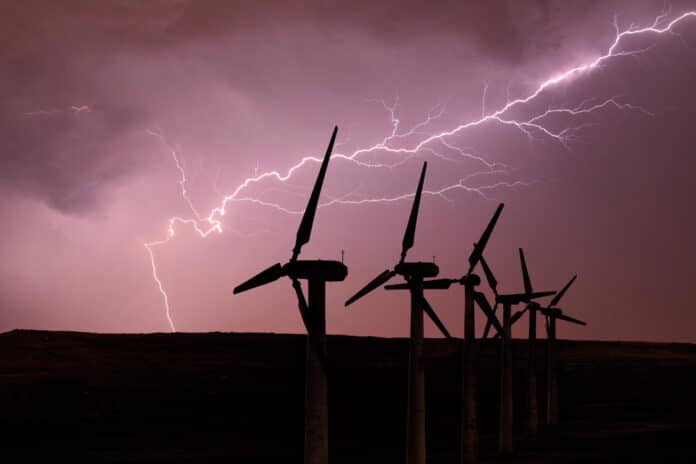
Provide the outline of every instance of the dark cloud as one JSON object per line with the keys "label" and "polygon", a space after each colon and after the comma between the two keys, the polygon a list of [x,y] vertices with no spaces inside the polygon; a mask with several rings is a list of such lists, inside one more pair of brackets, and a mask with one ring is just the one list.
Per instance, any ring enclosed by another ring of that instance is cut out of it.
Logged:
{"label": "dark cloud", "polygon": [[0,180],[4,190],[37,197],[55,208],[65,212],[85,213],[98,205],[100,192],[131,171],[141,165],[129,151],[125,142],[143,118],[135,108],[97,106],[37,107],[31,110],[3,116],[2,127],[0,134]]}
{"label": "dark cloud", "polygon": [[[170,116],[162,113],[162,102],[177,101],[207,75],[217,76],[247,93],[282,99],[276,87],[294,63],[324,74],[327,83],[355,70],[338,63],[330,56],[320,57],[319,48],[300,52],[307,44],[296,38],[303,29],[316,36],[334,36],[342,30],[354,37],[363,34],[375,43],[389,46],[426,40],[446,40],[449,48],[477,49],[477,53],[503,60],[520,61],[544,33],[549,20],[549,2],[447,2],[314,2],[299,6],[287,2],[156,0],[146,2],[69,0],[58,3],[44,0],[29,0],[0,7],[0,97],[4,101],[0,113],[0,177],[4,188],[35,196],[63,211],[84,211],[98,204],[99,191],[141,166],[123,140]],[[264,36],[269,29],[278,32],[272,41],[287,36],[289,44],[277,43],[278,52],[270,50],[268,61],[254,53],[247,53],[248,47],[269,48]],[[187,106],[167,103],[173,112],[189,111]],[[71,108],[85,105],[91,109],[82,113]],[[332,48],[344,54],[334,38]],[[191,60],[198,60],[197,68],[191,68]]]}
{"label": "dark cloud", "polygon": [[[446,102],[446,112],[402,144],[481,115],[483,82],[488,83],[486,109],[499,108],[509,96],[525,95],[542,80],[605,50],[612,38],[614,12],[622,25],[649,22],[663,7],[662,0],[611,1],[385,2],[236,2],[219,0],[79,1],[29,1],[0,3],[0,211],[12,220],[0,230],[0,284],[1,329],[15,326],[139,331],[167,329],[159,294],[143,242],[165,238],[168,217],[193,215],[180,194],[179,174],[163,141],[145,132],[156,128],[181,153],[193,202],[204,215],[256,169],[285,171],[304,155],[320,153],[333,123],[340,125],[338,149],[344,153],[379,142],[393,127],[380,99],[390,104],[398,94],[401,130],[422,120],[435,103]],[[649,49],[639,56],[619,58],[553,89],[505,116],[530,116],[549,108],[587,104],[611,97],[645,107],[651,114],[608,106],[590,115],[572,117],[559,113],[544,120],[552,129],[577,128],[567,147],[536,131],[534,142],[513,126],[489,122],[447,138],[449,144],[511,167],[510,171],[469,177],[468,187],[518,180],[533,181],[530,186],[492,187],[484,193],[507,204],[488,256],[503,287],[513,292],[521,286],[516,248],[524,245],[538,286],[554,288],[576,272],[581,276],[565,303],[592,325],[563,335],[609,338],[689,339],[688,277],[694,258],[694,221],[687,212],[693,188],[692,132],[694,20],[673,35],[629,39],[623,46]],[[289,252],[298,217],[249,202],[229,203],[223,233],[202,241],[190,227],[180,226],[172,243],[154,249],[161,277],[169,293],[173,316],[183,330],[303,330],[287,286],[279,285],[230,299],[230,286]],[[330,307],[340,306],[349,293],[397,255],[408,202],[322,208],[306,257],[338,258],[344,247],[351,277],[329,291]],[[480,161],[461,162],[459,151],[435,142],[427,149],[395,170],[369,169],[334,160],[324,194],[352,199],[400,195],[412,190],[422,159],[429,159],[428,189],[455,184],[483,166]],[[459,244],[474,242],[496,204],[459,189],[443,197],[425,197],[413,259],[437,259],[444,275],[459,275],[468,250]],[[382,292],[351,312],[331,310],[331,329],[343,333],[405,335],[408,325],[399,298]],[[315,171],[310,163],[284,184],[268,179],[244,192],[293,209],[302,208]],[[435,294],[446,323],[461,328],[461,293]],[[383,153],[369,159],[398,160]]]}
{"label": "dark cloud", "polygon": [[[560,50],[567,33],[560,32],[573,21],[580,22],[598,9],[610,9],[592,0],[572,3],[542,0],[532,1],[463,2],[459,1],[311,2],[298,6],[287,2],[158,0],[140,2],[73,0],[57,3],[44,0],[29,0],[17,4],[0,6],[0,97],[3,103],[0,113],[0,176],[4,188],[36,196],[63,211],[85,210],[98,204],[99,190],[143,166],[126,142],[154,124],[171,121],[177,133],[192,129],[188,119],[179,115],[215,105],[210,96],[200,97],[196,93],[215,81],[255,103],[274,107],[279,115],[310,91],[329,98],[338,93],[371,94],[364,89],[369,81],[381,82],[376,89],[397,86],[404,73],[420,73],[418,62],[403,64],[409,47],[425,67],[439,66],[441,79],[467,65],[452,60],[496,60],[512,70],[528,60],[533,62],[549,50]],[[371,56],[369,48],[349,56],[355,45],[342,43],[361,36],[383,54]],[[373,71],[374,61],[384,60],[384,75]],[[71,108],[87,105],[91,111],[79,112]],[[390,60],[404,66],[392,70]],[[436,44],[422,50],[418,44]]]}
{"label": "dark cloud", "polygon": [[[44,47],[52,43],[58,47],[69,45],[82,47],[95,45],[117,47],[176,46],[182,41],[217,38],[271,24],[278,28],[289,27],[294,23],[330,34],[337,28],[364,32],[382,40],[410,40],[443,36],[454,37],[466,45],[475,47],[502,59],[520,59],[530,44],[547,41],[552,9],[557,16],[575,15],[583,11],[579,4],[554,8],[550,0],[477,2],[446,0],[430,2],[389,0],[380,2],[360,1],[356,2],[328,1],[307,2],[300,6],[279,0],[270,2],[211,0],[206,1],[178,0],[156,0],[144,2],[69,0],[57,4],[43,0],[29,0],[21,4],[3,8],[3,31],[0,38],[3,48],[31,49],[35,44]],[[583,5],[596,3],[586,0]]]}

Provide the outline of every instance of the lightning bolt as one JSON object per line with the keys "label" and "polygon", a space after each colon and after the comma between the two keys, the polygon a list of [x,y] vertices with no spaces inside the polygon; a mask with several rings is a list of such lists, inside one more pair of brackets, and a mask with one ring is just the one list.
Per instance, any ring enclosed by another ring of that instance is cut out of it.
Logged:
{"label": "lightning bolt", "polygon": [[50,116],[70,111],[77,115],[84,112],[87,113],[91,112],[93,110],[87,105],[73,105],[68,108],[62,109],[56,108],[44,109],[40,109],[33,111],[25,112],[24,115],[26,117],[31,117]]}
{"label": "lightning bolt", "polygon": [[[390,106],[381,100],[371,100],[381,104],[390,117],[392,131],[380,141],[368,147],[358,149],[349,154],[335,153],[332,157],[364,168],[381,169],[393,169],[424,152],[451,161],[449,157],[439,152],[438,147],[457,153],[460,159],[466,159],[480,164],[483,169],[460,179],[457,183],[424,193],[452,201],[447,194],[456,190],[464,190],[489,199],[485,192],[502,187],[530,186],[535,182],[513,181],[501,181],[480,187],[467,186],[467,181],[485,174],[509,174],[509,166],[499,163],[491,163],[471,149],[460,148],[447,140],[453,136],[487,123],[494,123],[515,128],[532,141],[545,139],[556,142],[567,149],[578,132],[589,125],[585,123],[554,131],[543,122],[553,115],[563,115],[572,118],[597,112],[609,108],[639,112],[647,116],[652,116],[651,112],[639,106],[621,102],[617,95],[600,102],[587,100],[572,108],[550,107],[527,118],[520,119],[508,116],[513,109],[534,103],[546,90],[598,69],[614,58],[635,56],[650,49],[622,50],[619,45],[628,37],[642,35],[660,35],[671,33],[676,25],[696,16],[696,11],[688,11],[667,22],[668,11],[658,15],[652,23],[643,27],[630,26],[622,31],[614,18],[615,38],[604,53],[591,60],[565,70],[550,77],[524,96],[512,99],[508,96],[506,103],[496,110],[486,113],[486,97],[489,85],[485,82],[482,99],[481,117],[458,125],[454,128],[429,135],[426,131],[429,125],[444,113],[446,105],[441,104],[432,109],[424,120],[405,131],[401,131],[401,122],[397,116],[398,96]],[[163,239],[144,244],[149,256],[153,278],[163,299],[166,317],[172,331],[177,331],[171,316],[169,299],[158,273],[154,249],[169,242],[174,238],[177,224],[191,226],[202,239],[215,232],[221,233],[223,229],[222,220],[230,203],[247,202],[276,209],[286,214],[299,214],[303,212],[286,208],[279,204],[243,194],[250,186],[270,179],[284,183],[307,164],[321,162],[317,157],[305,156],[283,173],[276,170],[258,173],[258,165],[252,177],[247,178],[229,194],[223,196],[218,206],[214,207],[206,217],[201,215],[188,195],[186,174],[179,154],[158,131],[147,131],[151,135],[158,138],[169,151],[179,173],[180,192],[193,216],[187,218],[176,216],[169,219],[166,235]],[[331,198],[319,206],[325,207],[337,204],[350,205],[396,202],[413,197],[413,193],[389,197],[353,199],[350,193],[341,197]],[[378,162],[376,155],[384,153],[401,157],[396,161],[389,163]],[[414,138],[420,138],[409,147],[397,146],[396,142],[403,142]],[[73,107],[73,111],[78,112],[83,108]]]}

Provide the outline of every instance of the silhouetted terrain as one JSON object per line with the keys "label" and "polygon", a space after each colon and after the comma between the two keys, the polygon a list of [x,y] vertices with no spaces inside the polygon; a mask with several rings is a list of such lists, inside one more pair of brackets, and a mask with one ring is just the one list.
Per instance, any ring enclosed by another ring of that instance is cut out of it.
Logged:
{"label": "silhouetted terrain", "polygon": [[[2,462],[52,461],[119,462],[302,462],[305,337],[300,335],[250,334],[193,334],[103,335],[61,332],[15,331],[0,335],[0,415]],[[558,341],[561,425],[552,431],[541,429],[541,439],[533,445],[519,440],[515,458],[499,459],[512,462],[696,462],[696,345]],[[405,428],[407,340],[336,336],[329,336],[330,461],[334,462],[403,462]],[[429,462],[458,463],[459,417],[459,340],[426,340],[427,441]],[[497,341],[482,343],[479,367],[479,415],[483,461],[496,462],[498,385]],[[523,415],[525,348],[524,340],[515,341],[515,418]],[[540,417],[544,417],[544,340],[539,343]]]}

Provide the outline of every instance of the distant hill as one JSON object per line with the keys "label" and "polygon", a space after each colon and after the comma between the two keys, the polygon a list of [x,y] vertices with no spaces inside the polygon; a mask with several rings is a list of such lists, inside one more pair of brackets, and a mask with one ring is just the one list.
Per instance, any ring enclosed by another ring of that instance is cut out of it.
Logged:
{"label": "distant hill", "polygon": [[[226,333],[121,335],[21,330],[0,334],[0,415],[2,462],[277,462],[302,461],[305,340],[303,335]],[[517,442],[517,456],[506,462],[696,462],[696,345],[617,342],[558,341],[561,426],[552,430],[542,429],[542,437],[537,443]],[[329,336],[330,460],[335,463],[403,463],[405,427],[407,343],[405,339]],[[427,443],[429,463],[458,463],[459,429],[460,340],[426,340]],[[483,463],[495,461],[498,408],[498,341],[486,340],[480,345],[478,402]],[[523,418],[524,374],[527,353],[525,340],[515,340],[515,418]],[[544,417],[544,339],[538,345],[540,417]]]}

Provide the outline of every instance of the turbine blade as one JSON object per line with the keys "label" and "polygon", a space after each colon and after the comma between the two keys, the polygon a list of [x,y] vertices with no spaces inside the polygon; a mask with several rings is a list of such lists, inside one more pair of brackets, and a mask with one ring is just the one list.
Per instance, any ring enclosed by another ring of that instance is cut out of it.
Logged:
{"label": "turbine blade", "polygon": [[412,291],[415,296],[417,301],[421,308],[430,318],[433,322],[443,334],[447,338],[451,338],[450,334],[444,325],[419,289],[412,288]]}
{"label": "turbine blade", "polygon": [[410,290],[410,286],[408,284],[404,283],[400,283],[398,284],[393,284],[385,285],[384,288],[386,290]]}
{"label": "turbine blade", "polygon": [[531,300],[553,295],[557,292],[553,291],[543,291],[541,292],[536,292],[526,293],[524,294],[525,298],[525,302],[527,300]]}
{"label": "turbine blade", "polygon": [[474,246],[474,248],[469,258],[470,267],[468,273],[472,272],[478,262],[482,259],[483,253],[492,232],[504,206],[502,202],[497,208],[493,216],[489,222],[480,239]]}
{"label": "turbine blade", "polygon": [[345,306],[347,306],[384,284],[389,280],[396,275],[396,272],[392,270],[385,270],[375,278],[367,284],[360,290],[354,295],[345,302]]}
{"label": "turbine blade", "polygon": [[503,334],[503,329],[494,312],[484,294],[479,292],[474,292],[474,299],[476,303],[486,316],[488,320],[486,329],[485,336],[487,336],[490,329],[490,324],[494,327],[498,333]]}
{"label": "turbine blade", "polygon": [[[492,326],[490,319],[487,319],[486,323],[482,337],[483,339],[487,339],[491,328]],[[496,307],[495,306],[493,309],[494,313],[496,309]]]}
{"label": "turbine blade", "polygon": [[516,321],[520,319],[528,309],[530,307],[526,306],[523,310],[517,311],[511,318],[511,325],[514,325]]}
{"label": "turbine blade", "polygon": [[427,162],[424,162],[420,178],[412,206],[410,215],[402,242],[401,262],[404,261],[407,251],[412,247],[414,243],[417,219],[424,181],[427,168]]}
{"label": "turbine blade", "polygon": [[553,307],[553,306],[557,305],[566,292],[577,278],[577,274],[571,278],[571,279],[563,288],[560,292],[557,293],[550,303],[549,306]]}
{"label": "turbine blade", "polygon": [[310,238],[314,219],[319,200],[324,179],[335,140],[337,133],[337,125],[333,132],[310,197],[297,233],[295,246],[293,250],[293,256],[292,260],[295,260],[299,254],[302,246],[308,242]]}
{"label": "turbine blade", "polygon": [[533,290],[532,291],[532,286],[526,263],[525,256],[522,248],[519,248],[519,253],[522,272],[523,276],[523,280],[525,293],[531,294]]}
{"label": "turbine blade", "polygon": [[300,284],[297,279],[292,279],[292,285],[297,297],[298,302],[298,306],[302,319],[303,323],[308,334],[312,333],[313,329],[310,319],[310,314],[308,305]]}
{"label": "turbine blade", "polygon": [[270,283],[278,279],[284,275],[281,264],[280,263],[276,263],[234,288],[233,293],[236,294]]}
{"label": "turbine blade", "polygon": [[484,258],[481,255],[480,260],[481,264],[484,271],[485,276],[489,285],[493,292],[496,296],[498,295],[497,290],[497,281],[496,279]]}
{"label": "turbine blade", "polygon": [[569,316],[563,315],[565,314],[561,314],[556,316],[557,319],[559,319],[576,324],[586,326],[587,324],[586,322],[579,320]]}
{"label": "turbine blade", "polygon": [[501,302],[501,303],[505,301],[513,305],[518,304],[523,302],[528,303],[534,299],[541,298],[547,296],[553,295],[556,293],[553,291],[546,291],[544,292],[518,293],[499,295],[496,299]]}
{"label": "turbine blade", "polygon": [[433,279],[435,280],[423,281],[423,289],[449,289],[451,285],[458,281],[453,279]]}

